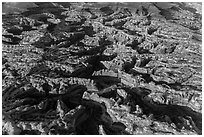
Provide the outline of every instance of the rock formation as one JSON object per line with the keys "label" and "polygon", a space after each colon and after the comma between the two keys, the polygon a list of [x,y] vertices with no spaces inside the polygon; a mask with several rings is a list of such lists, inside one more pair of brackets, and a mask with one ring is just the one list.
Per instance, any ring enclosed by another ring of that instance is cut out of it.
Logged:
{"label": "rock formation", "polygon": [[201,3],[104,3],[81,3],[45,2],[37,2],[35,3],[25,3],[21,6],[17,3],[3,3],[2,26],[2,104],[3,134],[46,135],[99,135],[160,134],[202,134],[202,32]]}

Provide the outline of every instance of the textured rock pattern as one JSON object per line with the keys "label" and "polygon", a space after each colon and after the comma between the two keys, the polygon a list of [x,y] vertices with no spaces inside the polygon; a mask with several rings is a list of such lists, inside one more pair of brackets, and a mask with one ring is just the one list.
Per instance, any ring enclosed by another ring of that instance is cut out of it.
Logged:
{"label": "textured rock pattern", "polygon": [[[3,3],[3,10],[7,12],[2,15],[3,20],[2,39],[2,88],[3,134],[71,135],[78,134],[92,134],[97,135],[112,134],[116,135],[135,134],[202,134],[202,54],[201,50],[202,34],[201,3],[76,3],[44,2],[42,3],[25,3],[21,5],[13,3]],[[16,13],[10,13],[13,9]],[[23,5],[29,8],[24,9]]]}

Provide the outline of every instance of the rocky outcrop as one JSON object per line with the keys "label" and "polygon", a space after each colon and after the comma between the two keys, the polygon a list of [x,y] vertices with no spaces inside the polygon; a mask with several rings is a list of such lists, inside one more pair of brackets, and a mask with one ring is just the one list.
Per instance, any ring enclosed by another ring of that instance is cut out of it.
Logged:
{"label": "rocky outcrop", "polygon": [[17,4],[12,3],[12,9],[20,8],[15,13],[11,13],[7,2],[5,9],[10,12],[2,15],[3,24],[2,35],[2,96],[3,134],[52,135],[102,135],[159,134],[202,134],[202,54],[201,50],[202,36],[201,30],[202,26],[200,8],[202,4],[196,3],[87,3],[36,2],[27,8],[21,7]]}

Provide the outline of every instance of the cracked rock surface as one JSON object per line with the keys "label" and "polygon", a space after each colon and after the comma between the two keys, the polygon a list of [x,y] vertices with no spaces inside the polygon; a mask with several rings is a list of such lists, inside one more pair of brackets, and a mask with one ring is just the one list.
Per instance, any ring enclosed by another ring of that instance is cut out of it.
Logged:
{"label": "cracked rock surface", "polygon": [[160,3],[156,2],[148,3],[81,3],[48,2],[22,3],[3,3],[2,26],[2,126],[2,134],[13,135],[143,135],[147,134],[154,135],[191,135],[202,134],[202,27],[202,3]]}

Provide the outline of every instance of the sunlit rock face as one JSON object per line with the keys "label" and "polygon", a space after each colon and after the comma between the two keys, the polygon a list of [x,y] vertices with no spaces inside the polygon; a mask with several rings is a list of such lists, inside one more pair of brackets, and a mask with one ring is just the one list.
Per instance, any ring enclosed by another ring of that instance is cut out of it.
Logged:
{"label": "sunlit rock face", "polygon": [[112,3],[108,2],[93,3],[89,2],[4,2],[2,6],[2,126],[3,134],[16,135],[119,135],[157,135],[179,135],[202,134],[202,37],[202,3],[151,2],[138,2],[133,3],[119,2]]}

